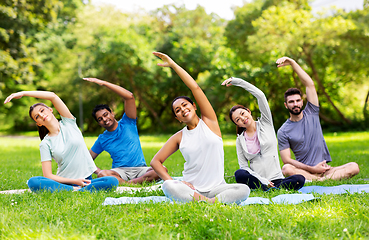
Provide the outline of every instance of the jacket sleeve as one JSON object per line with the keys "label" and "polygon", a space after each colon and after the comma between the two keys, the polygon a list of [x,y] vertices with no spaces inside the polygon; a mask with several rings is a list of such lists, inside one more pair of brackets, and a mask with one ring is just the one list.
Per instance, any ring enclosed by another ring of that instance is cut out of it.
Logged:
{"label": "jacket sleeve", "polygon": [[266,121],[272,124],[273,125],[272,115],[269,106],[267,99],[264,93],[259,89],[253,85],[242,79],[238,78],[233,78],[231,82],[233,84],[232,85],[240,87],[244,89],[250,93],[255,97],[257,98],[259,109],[261,113],[261,117],[260,120],[262,121]]}
{"label": "jacket sleeve", "polygon": [[240,168],[247,171],[252,175],[259,179],[262,184],[267,185],[269,184],[269,180],[260,176],[259,174],[255,172],[250,168],[249,167],[248,159],[246,157],[244,153],[244,151],[240,141],[239,138],[237,138],[236,143],[237,155]]}

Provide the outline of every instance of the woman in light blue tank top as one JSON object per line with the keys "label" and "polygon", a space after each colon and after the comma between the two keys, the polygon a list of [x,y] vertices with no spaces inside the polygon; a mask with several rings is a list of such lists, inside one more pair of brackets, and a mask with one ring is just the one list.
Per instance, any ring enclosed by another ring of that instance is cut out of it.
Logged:
{"label": "woman in light blue tank top", "polygon": [[[167,197],[179,202],[204,201],[211,203],[218,201],[224,203],[239,203],[248,197],[250,190],[246,185],[240,184],[226,184],[224,180],[224,153],[220,130],[215,112],[204,93],[191,76],[168,56],[162,53],[154,52],[153,54],[163,60],[163,63],[158,63],[159,66],[172,68],[191,91],[201,111],[201,119],[196,114],[196,106],[190,98],[183,96],[175,98],[172,103],[172,111],[178,121],[185,123],[186,127],[175,134],[171,137],[153,158],[150,165],[165,182],[162,187],[164,193]],[[163,165],[165,160],[179,149],[186,161],[183,173],[183,181],[173,180]]]}
{"label": "woman in light blue tank top", "polygon": [[[63,119],[59,122],[53,114],[53,109],[42,103],[37,103],[31,106],[29,112],[30,117],[36,122],[38,129],[41,142],[40,147],[43,177],[39,176],[30,178],[27,183],[30,189],[35,192],[44,190],[53,192],[61,190],[74,191],[72,190],[87,191],[106,190],[118,187],[118,180],[113,177],[107,177],[96,179],[92,179],[91,175],[97,169],[85,144],[81,133],[76,124],[76,120],[62,100],[54,92],[40,91],[23,91],[12,94],[5,99],[4,104],[10,102],[13,98],[18,99],[24,96],[33,97],[48,100],[50,100]],[[51,161],[53,158],[58,164],[58,170],[57,174],[53,174]]]}

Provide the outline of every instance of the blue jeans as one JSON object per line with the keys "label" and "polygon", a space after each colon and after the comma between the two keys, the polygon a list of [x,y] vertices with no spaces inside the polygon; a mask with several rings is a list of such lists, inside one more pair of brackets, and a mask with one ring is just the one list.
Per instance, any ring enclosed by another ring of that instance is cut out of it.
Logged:
{"label": "blue jeans", "polygon": [[[55,192],[56,191],[73,191],[73,185],[66,184],[60,183],[51,179],[40,176],[36,176],[38,177],[33,177],[28,180],[27,184],[32,192],[45,191]],[[115,177],[109,176],[95,179],[87,178],[87,179],[92,180],[90,184],[78,190],[83,192],[86,191],[91,192],[103,190],[110,190],[115,189],[119,185],[119,181]]]}

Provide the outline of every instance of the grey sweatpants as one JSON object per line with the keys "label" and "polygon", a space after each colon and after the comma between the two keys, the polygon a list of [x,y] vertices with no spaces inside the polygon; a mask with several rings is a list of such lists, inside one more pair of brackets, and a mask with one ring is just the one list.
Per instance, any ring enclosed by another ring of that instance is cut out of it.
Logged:
{"label": "grey sweatpants", "polygon": [[222,184],[214,188],[208,192],[202,192],[192,189],[188,186],[180,181],[176,180],[168,180],[164,182],[162,187],[164,194],[169,198],[175,201],[180,202],[189,202],[193,201],[193,197],[195,192],[196,192],[206,197],[211,198],[216,197],[220,202],[225,203],[234,203],[238,204],[243,201],[246,200],[250,193],[250,190],[248,186],[244,184]]}

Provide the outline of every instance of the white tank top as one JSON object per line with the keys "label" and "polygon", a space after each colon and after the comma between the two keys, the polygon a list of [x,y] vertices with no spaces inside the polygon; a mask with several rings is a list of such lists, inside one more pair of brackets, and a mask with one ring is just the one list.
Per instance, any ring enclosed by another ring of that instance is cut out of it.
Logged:
{"label": "white tank top", "polygon": [[199,124],[193,130],[188,130],[186,126],[182,131],[182,139],[179,148],[185,160],[183,175],[183,180],[192,184],[199,192],[207,192],[219,185],[225,183],[224,178],[224,154],[222,138],[218,136],[210,130],[208,126],[200,119]]}

